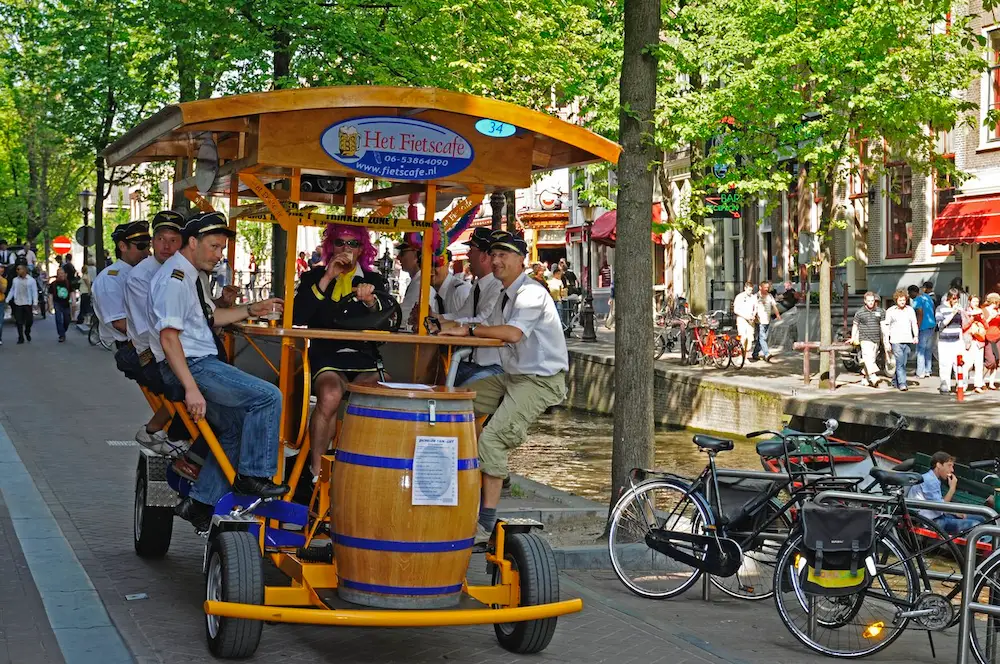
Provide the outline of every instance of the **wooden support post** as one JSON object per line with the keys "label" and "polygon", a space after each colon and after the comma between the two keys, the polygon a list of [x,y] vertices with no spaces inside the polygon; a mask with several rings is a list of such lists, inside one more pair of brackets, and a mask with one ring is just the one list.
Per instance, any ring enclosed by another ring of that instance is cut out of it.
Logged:
{"label": "wooden support post", "polygon": [[[434,234],[432,229],[424,232],[422,243],[421,262],[421,274],[419,312],[416,327],[417,335],[427,335],[427,331],[423,323],[424,319],[429,315],[431,273],[433,269],[432,258],[434,249],[433,244]],[[425,197],[425,220],[433,223],[436,209],[436,199],[437,187],[433,184],[428,184]]]}

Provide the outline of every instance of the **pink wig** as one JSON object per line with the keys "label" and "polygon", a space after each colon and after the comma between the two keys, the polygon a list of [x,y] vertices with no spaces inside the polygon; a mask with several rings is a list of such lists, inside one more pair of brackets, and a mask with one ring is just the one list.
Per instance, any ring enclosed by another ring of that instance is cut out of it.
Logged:
{"label": "pink wig", "polygon": [[361,242],[361,253],[357,262],[366,273],[372,271],[372,266],[377,256],[377,248],[372,244],[369,231],[365,227],[331,223],[325,228],[321,249],[321,253],[324,264],[328,263],[335,253],[334,240],[339,238],[348,239],[355,239]]}
{"label": "pink wig", "polygon": [[[444,252],[446,248],[442,246],[442,240],[440,223],[435,223],[432,232],[433,239],[432,248],[433,254],[432,263],[434,267],[439,267],[446,262],[446,256]],[[408,245],[415,247],[419,252],[422,248],[422,239],[426,234],[411,232],[405,234],[403,239]]]}

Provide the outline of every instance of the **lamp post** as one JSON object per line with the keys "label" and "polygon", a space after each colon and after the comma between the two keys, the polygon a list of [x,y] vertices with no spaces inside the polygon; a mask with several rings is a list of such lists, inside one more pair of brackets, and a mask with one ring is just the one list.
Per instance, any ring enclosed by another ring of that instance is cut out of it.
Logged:
{"label": "lamp post", "polygon": [[595,325],[595,313],[593,307],[593,292],[592,288],[593,278],[592,268],[593,264],[592,253],[592,220],[588,218],[586,222],[584,239],[586,244],[583,248],[587,263],[586,293],[580,315],[580,319],[583,330],[581,340],[585,342],[593,342],[597,341]]}
{"label": "lamp post", "polygon": [[385,251],[382,257],[378,259],[378,266],[381,273],[392,291],[392,284],[393,282],[391,273],[394,265],[394,259],[391,253],[389,245],[385,244]]}
{"label": "lamp post", "polygon": [[87,243],[89,232],[88,233],[89,215],[94,194],[88,190],[83,190],[78,195],[80,204],[80,208],[83,214],[83,226],[84,230],[83,235],[83,256],[82,271],[86,273],[88,254]]}

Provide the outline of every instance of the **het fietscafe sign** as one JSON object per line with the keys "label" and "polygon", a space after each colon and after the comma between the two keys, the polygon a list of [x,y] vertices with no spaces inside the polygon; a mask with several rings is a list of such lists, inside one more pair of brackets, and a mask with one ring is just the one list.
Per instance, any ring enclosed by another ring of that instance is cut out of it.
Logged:
{"label": "het fietscafe sign", "polygon": [[460,172],[472,164],[474,152],[470,143],[460,135],[442,126],[414,119],[389,116],[369,116],[347,119],[329,127],[321,134],[321,145],[325,152],[338,163],[371,176],[396,180],[429,180],[443,178]]}

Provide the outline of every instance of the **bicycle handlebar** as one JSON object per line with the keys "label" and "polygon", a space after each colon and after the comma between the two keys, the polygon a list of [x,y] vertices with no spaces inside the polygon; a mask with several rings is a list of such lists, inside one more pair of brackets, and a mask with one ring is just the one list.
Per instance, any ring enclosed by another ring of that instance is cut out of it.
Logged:
{"label": "bicycle handlebar", "polygon": [[889,414],[897,418],[897,422],[893,426],[886,435],[868,445],[864,446],[867,451],[874,452],[881,446],[890,440],[903,429],[907,427],[909,422],[907,417],[897,412],[890,410]]}
{"label": "bicycle handlebar", "polygon": [[985,468],[991,468],[995,466],[997,461],[993,459],[986,460],[974,461],[967,464],[970,468],[976,469]]}
{"label": "bicycle handlebar", "polygon": [[761,436],[766,434],[770,434],[778,437],[783,440],[787,439],[785,435],[781,433],[769,430],[761,430],[748,433],[744,436],[747,438],[753,438]]}

